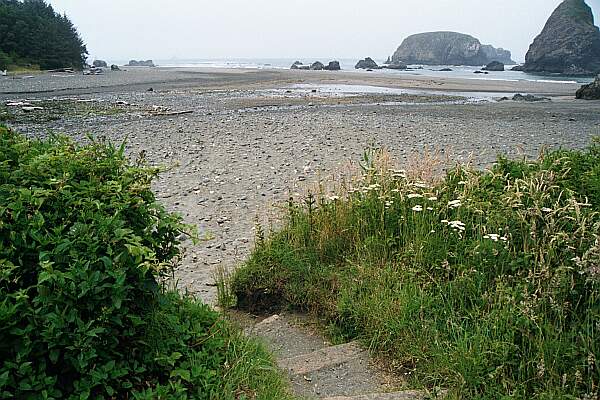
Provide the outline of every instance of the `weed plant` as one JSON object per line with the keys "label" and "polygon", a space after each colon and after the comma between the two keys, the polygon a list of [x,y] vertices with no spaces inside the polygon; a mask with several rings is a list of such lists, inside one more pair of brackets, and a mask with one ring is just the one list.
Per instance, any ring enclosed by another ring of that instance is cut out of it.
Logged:
{"label": "weed plant", "polygon": [[160,170],[145,165],[143,158],[132,164],[124,155],[124,148],[93,140],[83,147],[64,137],[52,137],[45,141],[29,140],[0,125],[0,399],[259,399],[288,398],[278,372],[273,368],[270,357],[259,345],[244,338],[215,312],[190,298],[166,290],[160,279],[169,275],[174,261],[179,254],[179,236],[191,229],[182,224],[179,216],[168,213],[155,199],[149,186]]}
{"label": "weed plant", "polygon": [[584,151],[558,150],[543,154],[535,161],[500,158],[489,171],[477,171],[461,165],[450,169],[443,178],[418,181],[409,177],[428,175],[391,169],[383,152],[366,153],[358,185],[342,185],[345,189],[330,197],[321,191],[299,200],[290,199],[283,228],[268,235],[260,235],[250,259],[231,277],[229,289],[236,298],[238,307],[256,312],[283,307],[314,313],[325,320],[332,335],[342,340],[361,339],[369,348],[390,358],[414,388],[446,388],[450,398],[510,399],[598,398],[600,379],[600,229],[600,143],[596,141]]}

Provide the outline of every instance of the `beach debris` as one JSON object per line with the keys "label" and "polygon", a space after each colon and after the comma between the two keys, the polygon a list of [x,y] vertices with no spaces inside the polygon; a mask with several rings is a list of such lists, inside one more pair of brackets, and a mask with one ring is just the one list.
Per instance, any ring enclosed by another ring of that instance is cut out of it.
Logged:
{"label": "beach debris", "polygon": [[0,76],[7,76],[7,70],[0,70]]}
{"label": "beach debris", "polygon": [[152,115],[157,116],[176,116],[181,115],[190,114],[194,112],[193,110],[186,110],[182,111],[167,111],[153,112]]}
{"label": "beach debris", "polygon": [[118,105],[128,106],[131,105],[130,103],[122,100],[120,100],[115,103]]}
{"label": "beach debris", "polygon": [[39,111],[43,111],[44,109],[43,107],[35,106],[25,106],[21,108],[23,112],[30,112]]}
{"label": "beach debris", "polygon": [[7,102],[6,105],[8,107],[22,107],[31,106],[31,103],[26,102],[22,102],[20,101],[18,102]]}
{"label": "beach debris", "polygon": [[154,92],[154,90],[151,86],[148,90],[147,88],[147,92]]}
{"label": "beach debris", "polygon": [[104,72],[102,68],[90,67],[92,68],[83,71],[83,75],[99,75],[104,73],[102,72]]}
{"label": "beach debris", "polygon": [[46,72],[53,73],[72,73],[76,72],[72,69],[74,68],[67,67],[63,68],[54,69],[46,71]]}
{"label": "beach debris", "polygon": [[535,102],[544,101],[550,101],[550,99],[545,97],[541,97],[535,96],[530,94],[524,95],[518,93],[513,96],[512,100],[515,101]]}

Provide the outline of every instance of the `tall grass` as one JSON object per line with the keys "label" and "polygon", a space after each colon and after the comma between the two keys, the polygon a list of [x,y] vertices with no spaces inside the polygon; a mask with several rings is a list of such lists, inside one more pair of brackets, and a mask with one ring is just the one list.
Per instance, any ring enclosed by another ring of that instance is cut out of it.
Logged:
{"label": "tall grass", "polygon": [[597,398],[600,375],[597,362],[600,352],[600,148],[597,141],[584,151],[560,150],[541,155],[538,161],[499,159],[492,169],[482,172],[458,165],[442,177],[393,169],[383,151],[365,155],[362,177],[354,186],[344,185],[337,195],[309,194],[306,198],[289,200],[284,227],[266,238],[257,238],[257,246],[248,261],[231,277],[230,290],[236,296],[238,307],[258,312],[271,308],[288,307],[321,315],[334,335],[347,340],[359,338],[375,351],[390,357],[415,387],[447,387],[452,398]]}

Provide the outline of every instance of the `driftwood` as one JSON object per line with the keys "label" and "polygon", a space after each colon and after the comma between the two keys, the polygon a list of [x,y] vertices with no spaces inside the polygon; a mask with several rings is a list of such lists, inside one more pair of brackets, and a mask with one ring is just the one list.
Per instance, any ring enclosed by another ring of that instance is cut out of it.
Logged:
{"label": "driftwood", "polygon": [[48,70],[45,72],[54,73],[62,72],[69,73],[74,73],[75,71],[71,68],[60,68],[58,69]]}
{"label": "driftwood", "polygon": [[33,106],[29,106],[27,107],[22,107],[22,111],[25,112],[42,111],[45,109],[43,107]]}
{"label": "driftwood", "polygon": [[165,112],[153,113],[154,116],[174,116],[186,114],[190,114],[194,112],[193,110],[188,110],[184,111],[179,111]]}

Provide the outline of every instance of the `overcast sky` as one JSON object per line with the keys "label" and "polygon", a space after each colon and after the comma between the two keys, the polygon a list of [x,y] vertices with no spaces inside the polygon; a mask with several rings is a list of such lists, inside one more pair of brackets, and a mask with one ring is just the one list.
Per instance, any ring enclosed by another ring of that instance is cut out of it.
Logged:
{"label": "overcast sky", "polygon": [[[332,59],[373,57],[382,60],[392,53],[405,37],[414,33],[439,30],[449,30],[472,34],[484,43],[512,50],[514,59],[522,61],[530,43],[541,30],[548,17],[561,0],[272,0],[49,0],[57,11],[66,13],[74,23],[87,44],[90,56],[111,61],[134,59],[169,59],[173,57],[185,59],[254,58],[313,58]],[[586,0],[594,10],[597,22],[600,12],[600,0]]]}

